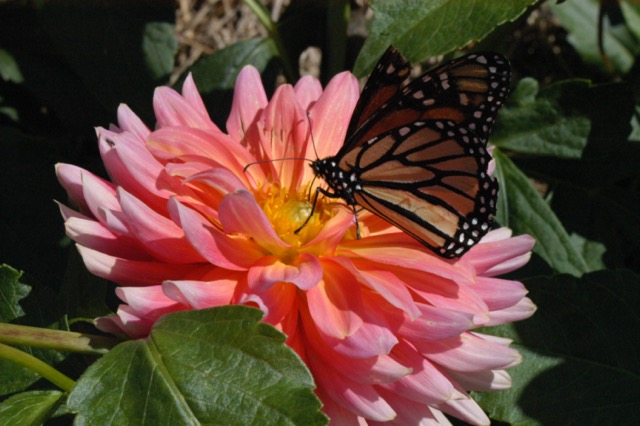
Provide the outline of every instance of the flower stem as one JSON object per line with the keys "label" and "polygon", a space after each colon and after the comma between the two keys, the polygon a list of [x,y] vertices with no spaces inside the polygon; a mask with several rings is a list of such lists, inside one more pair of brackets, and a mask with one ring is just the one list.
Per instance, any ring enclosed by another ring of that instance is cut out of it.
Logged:
{"label": "flower stem", "polygon": [[23,366],[35,372],[55,385],[68,392],[72,390],[76,382],[37,358],[25,352],[19,350],[7,345],[0,343],[0,359],[6,359]]}
{"label": "flower stem", "polygon": [[0,323],[0,343],[15,345],[20,345],[65,351],[89,354],[100,355],[107,353],[109,349],[119,343],[117,339],[74,332],[33,327],[11,324]]}
{"label": "flower stem", "polygon": [[298,74],[293,66],[285,49],[276,24],[270,18],[268,10],[257,0],[244,0],[247,5],[257,17],[270,36],[274,43],[281,59],[285,75],[288,81],[295,82]]}

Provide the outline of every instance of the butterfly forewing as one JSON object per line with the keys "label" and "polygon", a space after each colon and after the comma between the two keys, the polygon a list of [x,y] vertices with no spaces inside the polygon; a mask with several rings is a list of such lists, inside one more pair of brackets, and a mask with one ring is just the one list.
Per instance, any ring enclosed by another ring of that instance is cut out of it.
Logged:
{"label": "butterfly forewing", "polygon": [[395,49],[390,48],[381,59],[365,87],[351,121],[345,144],[336,156],[315,162],[314,170],[325,179],[335,196],[342,197],[352,206],[359,205],[397,226],[442,257],[453,258],[461,256],[490,229],[495,212],[498,184],[487,172],[491,157],[487,150],[487,140],[498,110],[507,97],[510,71],[507,60],[496,53],[481,53],[468,55],[435,68],[403,87],[409,65]]}

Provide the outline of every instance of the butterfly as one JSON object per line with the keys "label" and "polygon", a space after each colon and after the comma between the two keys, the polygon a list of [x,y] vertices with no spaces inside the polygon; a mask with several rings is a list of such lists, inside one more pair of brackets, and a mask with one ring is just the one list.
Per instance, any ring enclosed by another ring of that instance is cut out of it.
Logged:
{"label": "butterfly", "polygon": [[329,197],[343,199],[354,211],[358,236],[357,206],[362,207],[401,229],[441,257],[452,259],[462,256],[486,234],[491,227],[496,210],[498,183],[487,171],[491,157],[487,149],[487,141],[497,113],[508,95],[510,79],[510,68],[507,59],[496,53],[473,53],[445,63],[405,85],[411,66],[394,47],[389,47],[377,64],[365,86],[351,118],[344,144],[336,155],[313,161],[311,166],[315,174],[326,182],[328,190],[318,186],[313,204],[314,208],[319,192]]}

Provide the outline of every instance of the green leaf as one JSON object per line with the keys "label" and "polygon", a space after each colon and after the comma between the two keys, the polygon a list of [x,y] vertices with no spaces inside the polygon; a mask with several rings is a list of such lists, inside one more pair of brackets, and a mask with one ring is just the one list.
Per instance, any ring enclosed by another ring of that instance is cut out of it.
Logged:
{"label": "green leaf", "polygon": [[241,306],[227,306],[213,309],[175,313],[164,316],[156,323],[147,339],[123,343],[115,348],[88,369],[69,396],[68,404],[71,410],[79,412],[75,424],[103,424],[108,420],[112,424],[183,425],[187,424],[262,425],[320,425],[326,423],[326,417],[319,411],[320,403],[312,392],[313,382],[309,372],[292,350],[284,345],[285,336],[274,328],[259,321],[263,314],[258,310]]}
{"label": "green leaf", "polygon": [[3,425],[22,426],[31,426],[44,424],[52,415],[64,400],[64,393],[57,391],[31,391],[15,395],[0,403],[0,419]]}
{"label": "green leaf", "polygon": [[201,94],[213,121],[223,128],[230,110],[235,82],[238,74],[244,66],[251,65],[257,68],[263,75],[263,81],[268,92],[273,85],[275,80],[273,66],[276,61],[277,53],[275,46],[270,39],[251,39],[236,43],[199,59],[182,77],[176,85],[180,87],[187,74],[191,73],[196,84]]}
{"label": "green leaf", "polygon": [[22,273],[4,264],[0,266],[0,322],[7,323],[15,319],[24,315],[24,311],[18,302],[29,294],[30,290],[29,286],[19,281]]}
{"label": "green leaf", "polygon": [[580,105],[567,105],[565,95],[573,93],[578,90],[585,90],[590,84],[585,81],[574,81],[553,86],[538,94],[538,82],[530,78],[525,78],[520,81],[509,99],[509,104],[501,109],[495,129],[491,137],[491,143],[499,147],[508,149],[523,153],[541,155],[549,155],[561,158],[580,158],[586,145],[590,129],[589,119],[579,112]]}
{"label": "green leaf", "polygon": [[[559,4],[552,2],[547,3],[554,15],[569,33],[568,40],[579,53],[585,62],[595,66],[603,71],[607,71],[606,66],[598,46],[598,20],[600,5],[599,0],[584,0],[580,1],[569,1]],[[614,31],[606,25],[603,31],[603,41],[604,51],[615,69],[619,72],[626,73],[634,63],[634,57],[638,52],[638,43],[633,40],[626,31]]]}
{"label": "green leaf", "polygon": [[[508,217],[497,217],[498,222],[513,229],[515,234],[531,234],[536,240],[535,251],[551,266],[558,272],[567,273],[579,276],[588,270],[587,264],[573,244],[568,234],[549,206],[541,197],[528,179],[507,156],[497,149],[493,153],[497,167],[497,172],[503,185],[500,190],[498,212],[507,211]],[[500,205],[502,203],[506,204],[506,208]]]}
{"label": "green leaf", "polygon": [[178,49],[175,26],[172,24],[164,22],[150,22],[145,24],[142,45],[142,49],[144,53],[144,60],[150,72],[151,77],[155,80],[160,80],[166,77],[172,73],[174,66],[174,59]]}
{"label": "green leaf", "polygon": [[565,275],[552,278],[536,278],[524,282],[530,291],[529,295],[539,308],[533,317],[524,322],[490,329],[503,337],[514,339],[514,346],[523,356],[523,363],[510,371],[514,384],[509,391],[477,394],[475,398],[489,413],[492,418],[514,425],[629,425],[640,423],[638,404],[640,400],[640,346],[637,339],[637,331],[640,326],[640,318],[637,314],[637,307],[640,302],[640,277],[629,270],[610,270],[589,273],[577,278]]}
{"label": "green leaf", "polygon": [[617,150],[624,144],[631,129],[630,122],[633,111],[633,98],[627,84],[613,84],[593,85],[585,80],[566,80],[552,85],[538,92],[538,82],[530,78],[523,78],[509,98],[508,104],[501,110],[490,141],[497,146],[521,153],[568,159],[576,159],[587,157],[602,159],[606,155]]}
{"label": "green leaf", "polygon": [[458,0],[442,0],[426,2],[418,0],[387,1],[378,0],[371,3],[374,14],[369,34],[354,67],[354,73],[359,76],[365,75],[370,71],[389,45],[394,45],[410,60],[416,62],[430,56],[440,55],[465,46],[472,41],[482,39],[498,25],[515,19],[523,13],[527,7],[535,3],[535,0],[504,0],[499,2],[485,1],[462,2]]}

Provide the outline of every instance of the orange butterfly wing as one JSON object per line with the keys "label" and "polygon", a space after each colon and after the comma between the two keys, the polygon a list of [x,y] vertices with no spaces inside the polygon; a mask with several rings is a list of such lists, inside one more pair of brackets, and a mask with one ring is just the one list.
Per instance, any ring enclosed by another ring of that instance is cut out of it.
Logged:
{"label": "orange butterfly wing", "polygon": [[496,180],[487,173],[490,157],[486,145],[495,116],[508,94],[510,72],[507,60],[496,53],[471,54],[437,67],[407,85],[402,86],[408,72],[408,64],[392,46],[380,60],[367,83],[352,117],[345,144],[336,156],[314,162],[314,171],[326,180],[334,196],[343,198],[352,206],[359,205],[376,214],[403,230],[442,257],[453,258],[461,256],[490,229],[495,212],[498,187]]}

